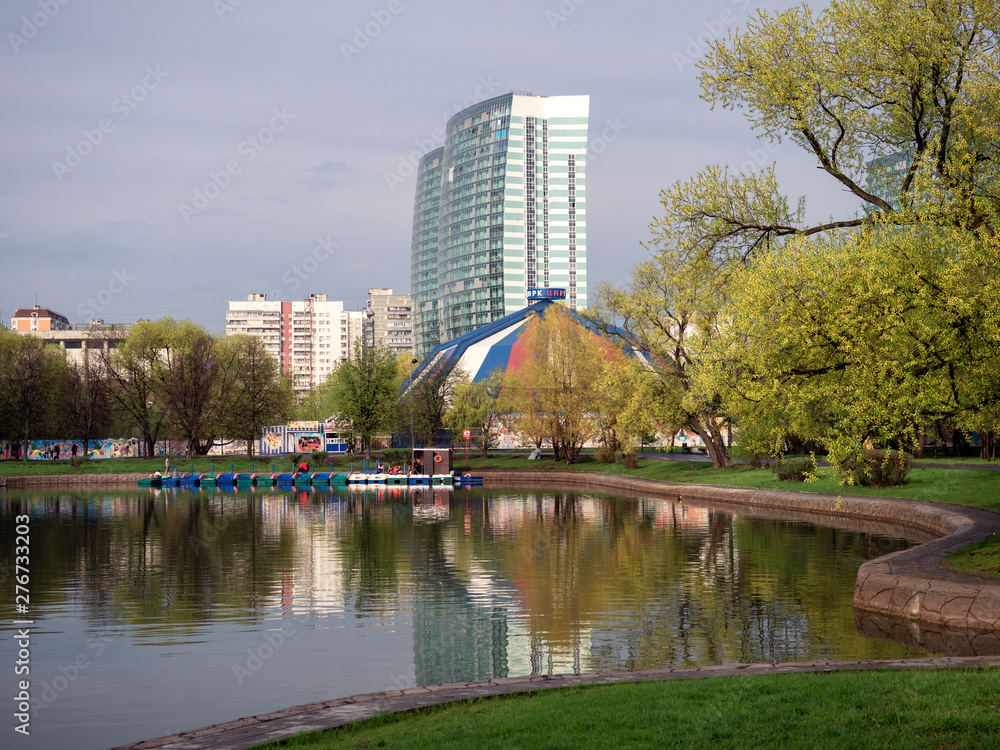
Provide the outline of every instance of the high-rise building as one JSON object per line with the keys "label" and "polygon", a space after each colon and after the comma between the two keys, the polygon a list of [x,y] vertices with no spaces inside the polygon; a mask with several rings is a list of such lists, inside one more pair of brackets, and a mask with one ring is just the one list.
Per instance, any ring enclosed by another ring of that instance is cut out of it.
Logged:
{"label": "high-rise building", "polygon": [[586,251],[586,166],[589,96],[540,97],[512,92],[474,105],[452,116],[447,123],[444,147],[426,154],[418,165],[411,253],[411,285],[416,318],[416,346],[419,354],[526,306],[528,288],[558,287],[567,289],[567,303],[574,311],[587,306]]}
{"label": "high-rise building", "polygon": [[414,315],[413,329],[415,351],[422,355],[432,350],[440,341],[438,313],[438,253],[439,241],[438,224],[441,188],[441,171],[445,149],[441,147],[426,154],[418,164],[415,202],[411,246],[411,294],[413,299]]}
{"label": "high-rise building", "polygon": [[[907,174],[913,161],[913,154],[904,152],[891,154],[871,160],[866,165],[865,189],[873,195],[884,200],[898,211],[901,206],[899,197]],[[878,209],[870,204],[865,204],[865,210],[868,214]]]}
{"label": "high-rise building", "polygon": [[385,346],[394,352],[413,351],[413,332],[411,295],[394,295],[392,288],[369,288],[368,293],[368,306],[365,311],[364,332],[364,347]]}
{"label": "high-rise building", "polygon": [[246,301],[230,301],[227,316],[226,335],[245,334],[259,337],[279,362],[283,372],[291,378],[295,391],[302,393],[322,383],[341,361],[350,357],[361,335],[361,323],[364,313],[344,311],[342,301],[328,301],[326,294],[311,294],[304,300],[290,301],[268,300],[266,295],[251,292]]}

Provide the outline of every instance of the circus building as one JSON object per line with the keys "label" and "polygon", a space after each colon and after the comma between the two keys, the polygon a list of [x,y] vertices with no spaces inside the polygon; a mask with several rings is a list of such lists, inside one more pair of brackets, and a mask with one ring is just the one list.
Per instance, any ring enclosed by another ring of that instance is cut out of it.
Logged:
{"label": "circus building", "polygon": [[[528,305],[495,321],[440,345],[433,349],[414,371],[412,379],[404,386],[408,390],[413,385],[418,385],[427,378],[451,371],[458,367],[474,382],[480,382],[488,378],[494,370],[517,371],[522,363],[530,357],[523,335],[528,331],[528,324],[536,316],[544,315],[548,308],[556,304],[564,304],[567,290],[559,288],[540,288],[528,290]],[[581,327],[597,332],[591,323],[570,309],[570,314]],[[630,349],[625,353],[647,359],[647,355],[637,349]]]}

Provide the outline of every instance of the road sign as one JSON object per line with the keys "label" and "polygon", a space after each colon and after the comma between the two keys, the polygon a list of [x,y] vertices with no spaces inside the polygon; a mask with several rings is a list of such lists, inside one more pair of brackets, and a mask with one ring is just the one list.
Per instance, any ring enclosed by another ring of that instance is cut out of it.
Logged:
{"label": "road sign", "polygon": [[471,431],[470,429],[466,429],[464,430],[463,431],[463,436],[466,440],[467,439],[471,437]]}

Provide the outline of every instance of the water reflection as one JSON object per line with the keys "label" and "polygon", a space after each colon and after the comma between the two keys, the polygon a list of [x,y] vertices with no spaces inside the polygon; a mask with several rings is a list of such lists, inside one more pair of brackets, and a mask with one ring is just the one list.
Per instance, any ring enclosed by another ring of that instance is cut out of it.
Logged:
{"label": "water reflection", "polygon": [[[0,507],[4,556],[14,548],[14,514],[31,515],[31,615],[38,625],[32,675],[39,689],[82,652],[93,662],[57,699],[44,701],[29,746],[101,747],[315,700],[396,687],[532,674],[788,660],[890,658],[917,654],[898,645],[859,636],[851,607],[856,570],[863,561],[907,545],[902,540],[792,521],[752,518],[684,503],[573,492],[389,487],[232,490],[178,490],[86,493],[9,493]],[[6,597],[0,607],[0,637],[6,653],[12,646],[13,601]]]}

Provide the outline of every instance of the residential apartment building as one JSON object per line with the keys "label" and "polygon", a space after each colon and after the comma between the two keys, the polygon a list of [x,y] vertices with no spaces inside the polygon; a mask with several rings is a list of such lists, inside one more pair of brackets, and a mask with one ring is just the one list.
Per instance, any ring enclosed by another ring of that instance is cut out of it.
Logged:
{"label": "residential apartment building", "polygon": [[43,308],[36,305],[31,308],[21,308],[16,310],[11,320],[11,330],[20,333],[30,333],[46,331],[72,330],[72,326],[66,317],[47,308]]}
{"label": "residential apartment building", "polygon": [[566,288],[568,306],[575,311],[587,307],[586,246],[586,166],[589,108],[589,96],[542,97],[512,92],[474,105],[448,119],[444,146],[425,155],[418,165],[411,250],[411,270],[417,353],[423,355],[440,343],[456,338],[528,305],[528,289],[544,287]]}
{"label": "residential apartment building", "polygon": [[394,295],[392,288],[369,288],[368,293],[368,305],[365,311],[364,332],[364,347],[385,346],[394,352],[413,351],[412,295]]}
{"label": "residential apartment building", "polygon": [[293,301],[268,300],[266,294],[250,292],[246,301],[230,301],[226,321],[226,335],[246,334],[260,338],[279,362],[283,372],[291,378],[295,392],[302,393],[322,383],[341,361],[351,356],[353,348],[360,338],[363,313],[343,310],[343,301],[330,301],[325,294],[310,294],[306,299]]}
{"label": "residential apartment building", "polygon": [[126,336],[134,324],[106,324],[103,319],[92,319],[86,324],[71,324],[66,317],[48,309],[37,306],[30,308],[17,309],[11,320],[11,330],[20,334],[33,336],[64,349],[69,361],[83,362],[88,352],[95,351],[107,352]]}

